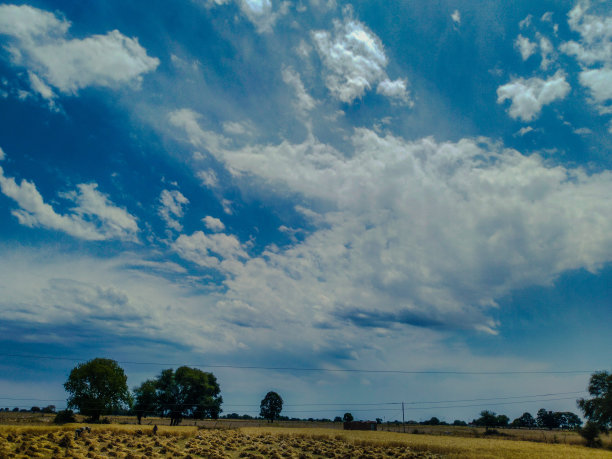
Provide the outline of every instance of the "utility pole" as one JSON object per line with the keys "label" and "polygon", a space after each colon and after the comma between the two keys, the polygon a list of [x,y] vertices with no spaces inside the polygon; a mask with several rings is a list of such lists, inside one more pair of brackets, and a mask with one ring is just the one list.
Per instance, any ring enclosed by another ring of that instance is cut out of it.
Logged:
{"label": "utility pole", "polygon": [[406,431],[405,428],[405,424],[404,407],[404,403],[402,400],[402,419],[403,429],[403,433],[407,432]]}

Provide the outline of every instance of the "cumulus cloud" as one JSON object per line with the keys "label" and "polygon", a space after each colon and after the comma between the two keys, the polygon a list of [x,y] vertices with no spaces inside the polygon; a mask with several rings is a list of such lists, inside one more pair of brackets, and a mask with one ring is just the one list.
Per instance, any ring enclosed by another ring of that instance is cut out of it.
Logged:
{"label": "cumulus cloud", "polygon": [[89,86],[116,87],[126,84],[139,85],[142,75],[157,68],[160,60],[149,56],[136,38],[126,37],[117,30],[110,31],[104,35],[94,35],[81,39],[67,37],[70,22],[49,12],[28,6],[0,5],[0,34],[9,35],[12,39],[9,48],[13,64],[27,67],[33,89],[48,99],[53,98],[52,87],[65,94],[75,94],[81,89]]}
{"label": "cumulus cloud", "polygon": [[531,41],[527,38],[519,34],[517,38],[514,43],[516,47],[519,51],[523,60],[523,61],[527,60],[530,56],[534,54],[537,47],[537,43]]}
{"label": "cumulus cloud", "polygon": [[205,1],[199,0],[198,3],[202,3],[207,7],[226,5],[230,3],[236,3],[239,7],[241,11],[254,26],[259,33],[268,33],[272,31],[275,24],[280,18],[288,13],[289,6],[289,2],[285,1],[278,2],[274,0],[205,0]]}
{"label": "cumulus cloud", "polygon": [[608,102],[612,100],[612,68],[603,68],[601,69],[596,69],[586,70],[580,73],[579,80],[582,85],[589,88],[592,100],[597,105],[600,112],[603,113],[608,113],[612,112],[612,108]]}
{"label": "cumulus cloud", "polygon": [[567,82],[563,73],[559,71],[545,81],[536,77],[527,79],[521,78],[517,78],[512,80],[508,83],[499,87],[497,91],[497,103],[502,103],[507,100],[511,100],[511,105],[508,111],[509,115],[514,119],[519,118],[523,121],[527,122],[531,121],[539,116],[543,106],[551,103],[555,101],[564,99],[570,91],[570,86]]}
{"label": "cumulus cloud", "polygon": [[[529,285],[548,285],[564,271],[583,268],[594,271],[612,259],[612,203],[608,199],[612,178],[609,172],[590,175],[581,170],[549,165],[537,155],[526,156],[482,139],[465,139],[455,143],[439,143],[430,138],[412,142],[359,128],[352,137],[353,149],[349,157],[311,137],[301,144],[255,145],[238,149],[215,149],[216,156],[230,170],[258,178],[279,188],[302,195],[308,206],[299,208],[316,229],[287,249],[270,248],[257,257],[241,252],[241,263],[233,262],[218,269],[226,275],[224,301],[245,304],[266,316],[285,317],[320,327],[332,326],[340,320],[360,326],[401,324],[432,328],[463,327],[495,333],[498,324],[488,314],[498,298]],[[203,266],[216,268],[223,261],[209,252],[210,236],[198,233],[182,253]],[[206,143],[207,133],[192,140]],[[236,239],[230,246],[236,251],[240,246]]]}
{"label": "cumulus cloud", "polygon": [[409,91],[407,91],[407,81],[404,79],[400,79],[391,81],[387,78],[380,82],[377,87],[377,93],[383,95],[400,102],[406,103],[412,105],[412,102],[410,96]]}
{"label": "cumulus cloud", "polygon": [[568,54],[575,56],[578,61],[582,64],[588,66],[599,63],[610,65],[612,62],[612,16],[604,17],[588,13],[590,6],[590,2],[586,1],[579,1],[568,15],[568,23],[571,29],[580,35],[580,41],[569,41],[561,45],[561,49]]}
{"label": "cumulus cloud", "polygon": [[381,92],[393,90],[394,97],[398,94],[401,79],[393,85],[388,79],[385,69],[388,62],[383,45],[379,38],[362,23],[352,19],[348,18],[343,22],[335,20],[333,32],[325,31],[316,31],[312,33],[312,40],[325,68],[325,83],[332,95],[343,102],[349,103],[356,99],[361,97],[376,84],[385,80],[389,82],[381,87]]}
{"label": "cumulus cloud", "polygon": [[99,192],[95,183],[77,185],[77,190],[60,194],[61,197],[75,204],[67,214],[60,214],[55,211],[52,206],[44,202],[43,198],[34,183],[23,180],[18,184],[13,177],[6,177],[0,166],[0,190],[6,196],[12,199],[18,204],[19,208],[11,212],[23,226],[40,227],[61,231],[78,238],[88,240],[96,240],[119,239],[137,241],[136,236],[139,230],[136,219],[125,210],[114,205],[105,194]]}
{"label": "cumulus cloud", "polygon": [[601,113],[610,113],[612,109],[609,104],[612,99],[612,92],[609,88],[612,84],[612,16],[604,17],[588,13],[590,2],[580,0],[568,15],[568,23],[571,29],[580,35],[580,41],[569,41],[561,45],[561,50],[566,53],[575,57],[583,68],[579,75],[579,82],[590,91],[591,101]]}
{"label": "cumulus cloud", "polygon": [[159,200],[161,204],[158,210],[158,213],[166,223],[168,227],[177,231],[182,231],[182,225],[178,220],[184,216],[184,206],[190,202],[179,190],[163,190],[160,196]]}
{"label": "cumulus cloud", "polygon": [[224,230],[225,226],[221,220],[217,218],[211,216],[207,216],[202,219],[208,229],[215,232],[219,232]]}
{"label": "cumulus cloud", "polygon": [[459,25],[461,22],[461,16],[459,11],[457,10],[456,10],[451,14],[451,18],[456,25]]}
{"label": "cumulus cloud", "polygon": [[222,233],[211,234],[207,234],[201,231],[197,231],[191,235],[182,235],[173,243],[172,247],[181,257],[194,263],[202,267],[213,268],[225,271],[230,271],[235,268],[235,264],[240,264],[239,260],[248,258],[247,254],[244,250],[243,246],[235,236]]}

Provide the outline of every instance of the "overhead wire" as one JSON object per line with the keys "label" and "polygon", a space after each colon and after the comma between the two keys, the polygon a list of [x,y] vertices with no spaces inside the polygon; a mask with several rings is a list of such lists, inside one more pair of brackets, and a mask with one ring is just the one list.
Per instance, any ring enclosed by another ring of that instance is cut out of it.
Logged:
{"label": "overhead wire", "polygon": [[[593,373],[595,370],[509,370],[487,371],[447,370],[413,370],[391,369],[366,369],[344,368],[302,367],[269,366],[249,365],[237,365],[206,363],[193,363],[189,364],[173,362],[143,362],[127,360],[120,360],[116,362],[125,365],[173,366],[186,366],[203,368],[280,371],[310,372],[353,373],[403,374],[450,375],[475,375],[479,376],[492,375],[535,374],[582,374]],[[35,359],[61,360],[66,361],[81,362],[89,360],[84,358],[28,354],[0,353],[0,357]]]}

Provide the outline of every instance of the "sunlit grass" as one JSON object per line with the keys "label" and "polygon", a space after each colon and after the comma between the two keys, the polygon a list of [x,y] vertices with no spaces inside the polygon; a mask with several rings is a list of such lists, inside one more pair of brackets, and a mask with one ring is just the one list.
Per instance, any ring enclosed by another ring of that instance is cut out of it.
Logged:
{"label": "sunlit grass", "polygon": [[514,440],[481,438],[470,438],[458,436],[400,434],[393,432],[341,431],[326,429],[303,429],[256,427],[240,429],[247,435],[255,435],[265,433],[281,436],[292,435],[299,437],[320,439],[325,438],[337,438],[343,441],[357,445],[380,444],[391,446],[406,445],[413,451],[425,451],[438,454],[450,458],[577,458],[612,458],[612,451],[591,449],[581,446],[575,445],[540,443]]}
{"label": "sunlit grass", "polygon": [[255,458],[297,459],[306,458],[345,458],[366,457],[374,459],[393,458],[559,458],[612,458],[612,450],[592,449],[573,444],[555,444],[492,438],[474,438],[454,435],[406,434],[393,432],[347,431],[325,428],[245,427],[238,429],[204,429],[193,426],[174,427],[159,425],[157,435],[153,435],[153,426],[108,424],[92,425],[90,431],[75,439],[74,430],[84,424],[69,424],[62,426],[0,425],[0,458],[62,457],[83,458],[115,458],[140,459],[154,457],[182,457],[220,459]]}

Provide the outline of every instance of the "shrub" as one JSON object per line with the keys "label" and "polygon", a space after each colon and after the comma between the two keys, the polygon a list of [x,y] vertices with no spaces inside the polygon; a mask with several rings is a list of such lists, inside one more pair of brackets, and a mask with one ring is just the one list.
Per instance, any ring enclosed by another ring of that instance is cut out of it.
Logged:
{"label": "shrub", "polygon": [[599,439],[600,429],[596,423],[588,421],[583,428],[579,430],[580,435],[586,440],[586,445],[589,447],[601,447],[601,440]]}
{"label": "shrub", "polygon": [[71,423],[76,422],[76,419],[72,410],[63,410],[58,412],[54,419],[54,423],[59,424]]}

